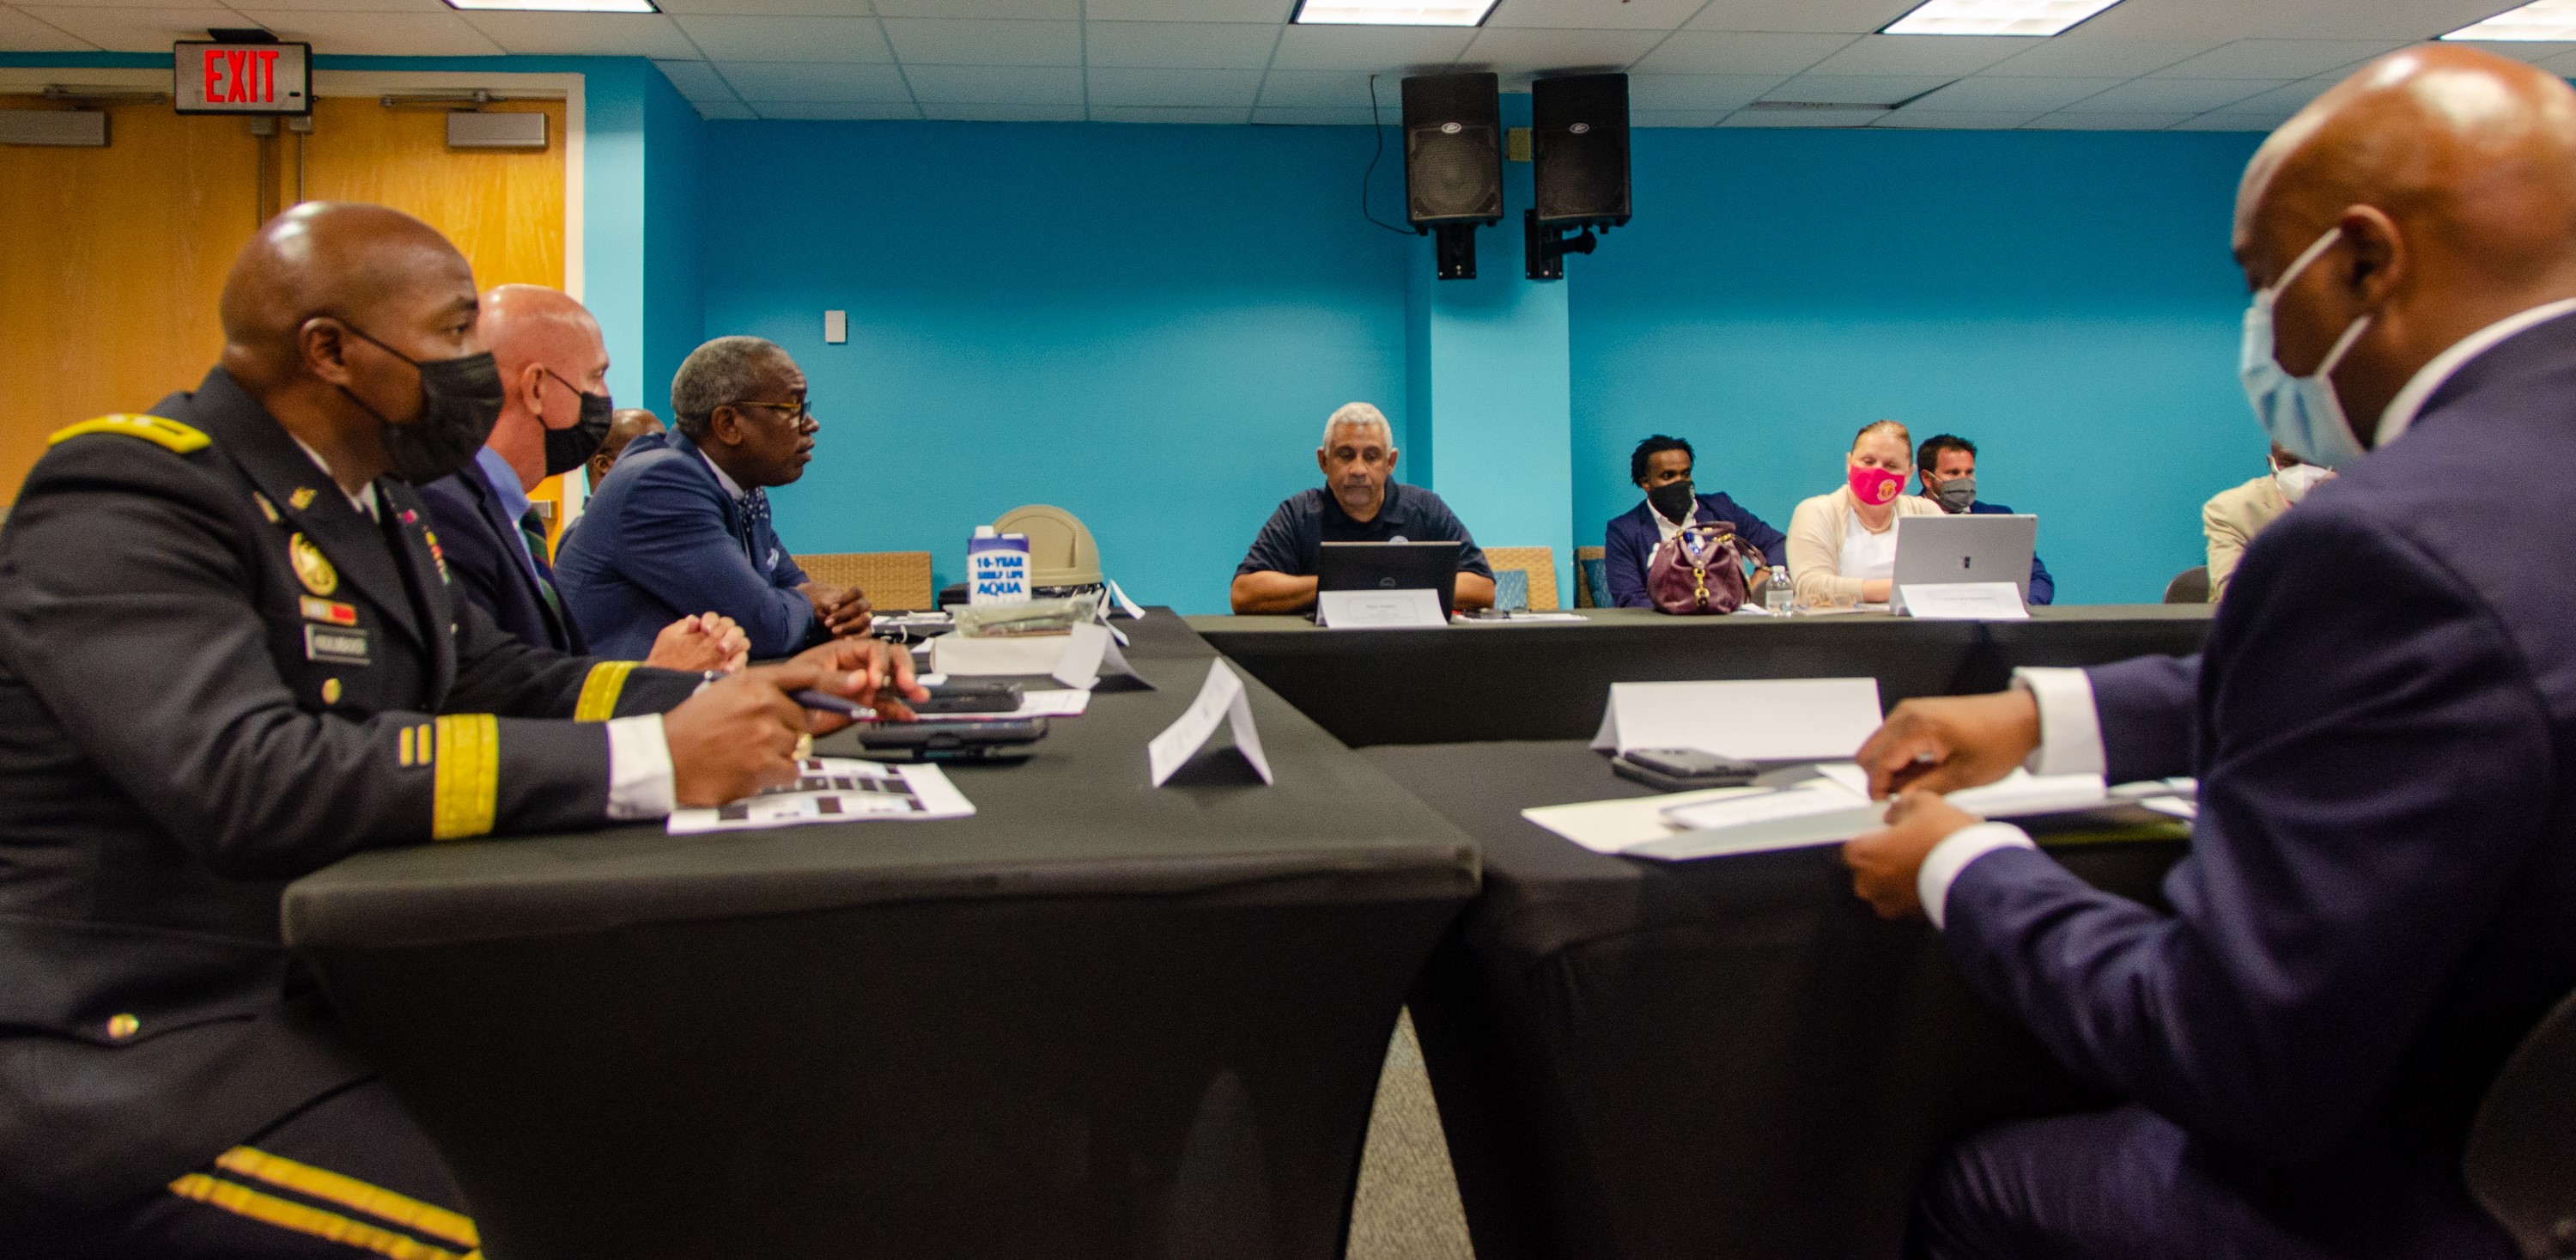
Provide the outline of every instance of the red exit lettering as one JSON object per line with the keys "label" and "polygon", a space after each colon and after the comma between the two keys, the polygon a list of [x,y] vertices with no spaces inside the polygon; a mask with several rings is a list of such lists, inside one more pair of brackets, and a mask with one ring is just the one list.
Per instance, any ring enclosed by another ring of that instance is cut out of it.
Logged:
{"label": "red exit lettering", "polygon": [[275,64],[279,55],[277,50],[231,50],[208,48],[203,54],[204,98],[209,103],[275,104],[276,100],[275,83]]}

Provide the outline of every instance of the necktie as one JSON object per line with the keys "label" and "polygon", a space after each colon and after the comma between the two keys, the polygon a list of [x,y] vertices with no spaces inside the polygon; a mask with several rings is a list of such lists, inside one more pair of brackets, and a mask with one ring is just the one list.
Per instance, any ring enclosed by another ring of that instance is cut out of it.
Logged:
{"label": "necktie", "polygon": [[537,590],[549,609],[560,619],[562,612],[559,596],[551,581],[546,522],[534,505],[519,519],[519,527],[534,564]]}
{"label": "necktie", "polygon": [[760,560],[755,541],[761,528],[767,525],[771,518],[770,504],[764,488],[755,488],[735,498],[743,528],[740,542],[756,570],[760,568]]}

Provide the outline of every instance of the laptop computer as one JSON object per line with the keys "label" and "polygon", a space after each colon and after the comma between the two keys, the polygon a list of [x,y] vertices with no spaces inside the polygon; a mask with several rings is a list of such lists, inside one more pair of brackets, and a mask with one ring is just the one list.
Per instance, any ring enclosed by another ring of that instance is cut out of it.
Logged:
{"label": "laptop computer", "polygon": [[1891,610],[1903,612],[1902,590],[1904,586],[2011,581],[2027,606],[2035,546],[2036,516],[2025,514],[1960,514],[1935,516],[1898,516]]}
{"label": "laptop computer", "polygon": [[1436,592],[1444,615],[1455,608],[1455,581],[1464,544],[1457,541],[1409,542],[1323,542],[1317,568],[1319,591],[1429,589]]}

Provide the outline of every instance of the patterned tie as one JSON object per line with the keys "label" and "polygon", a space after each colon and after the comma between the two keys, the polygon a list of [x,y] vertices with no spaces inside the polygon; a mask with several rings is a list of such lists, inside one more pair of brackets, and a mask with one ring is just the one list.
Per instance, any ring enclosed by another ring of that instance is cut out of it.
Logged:
{"label": "patterned tie", "polygon": [[542,598],[559,621],[563,615],[558,593],[550,579],[551,569],[547,538],[547,523],[533,504],[519,520],[520,530],[534,561],[537,588]]}
{"label": "patterned tie", "polygon": [[771,518],[770,504],[764,488],[755,487],[735,499],[742,525],[741,542],[755,569],[760,569],[760,559],[755,542],[760,527],[767,525]]}

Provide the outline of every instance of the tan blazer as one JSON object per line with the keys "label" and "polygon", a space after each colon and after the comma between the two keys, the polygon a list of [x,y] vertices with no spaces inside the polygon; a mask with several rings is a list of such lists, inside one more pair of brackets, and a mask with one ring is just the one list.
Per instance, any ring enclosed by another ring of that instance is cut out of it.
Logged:
{"label": "tan blazer", "polygon": [[2292,506],[2268,473],[2209,498],[2202,511],[2204,532],[2206,537],[2210,603],[2218,602],[2244,551],[2255,535]]}
{"label": "tan blazer", "polygon": [[[1838,597],[1846,602],[1859,602],[1865,579],[1842,576],[1839,571],[1840,552],[1850,515],[1860,505],[1847,486],[1802,501],[1795,510],[1787,533],[1787,560],[1799,603],[1811,606],[1829,605]],[[1901,494],[1893,505],[1898,516],[1943,515],[1940,505],[1926,498]]]}

